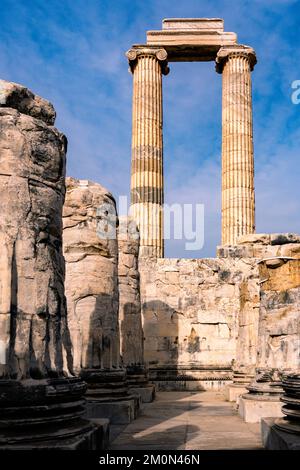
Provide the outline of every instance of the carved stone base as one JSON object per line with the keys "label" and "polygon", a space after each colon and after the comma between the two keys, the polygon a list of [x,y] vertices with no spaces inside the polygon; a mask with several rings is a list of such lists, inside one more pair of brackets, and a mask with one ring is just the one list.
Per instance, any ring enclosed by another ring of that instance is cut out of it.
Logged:
{"label": "carved stone base", "polygon": [[88,419],[101,418],[107,418],[111,424],[118,424],[118,425],[131,423],[138,416],[139,410],[135,397],[132,397],[132,399],[122,399],[115,401],[107,401],[87,400],[87,409],[86,416]]}
{"label": "carved stone base", "polygon": [[133,386],[129,388],[131,393],[135,394],[140,396],[142,404],[143,403],[151,403],[155,398],[156,388],[154,384],[147,384],[146,386],[142,387],[135,387]]}
{"label": "carved stone base", "polygon": [[247,388],[248,392],[240,397],[238,401],[239,407],[239,413],[244,420],[251,423],[260,422],[262,417],[282,417],[283,415],[281,410],[282,404],[280,400],[283,394],[283,390],[281,382],[279,379],[280,375],[276,369],[257,369],[256,379]]}
{"label": "carved stone base", "polygon": [[127,366],[126,371],[127,373],[126,380],[129,387],[133,386],[136,387],[143,386],[147,385],[148,381],[148,374],[147,370],[144,365],[136,365],[132,366]]}
{"label": "carved stone base", "polygon": [[87,386],[78,378],[57,378],[37,380],[30,379],[21,381],[15,380],[0,380],[0,403],[1,407],[0,426],[0,449],[29,449],[74,449],[101,450],[107,446],[108,422],[104,421],[97,423],[84,419],[86,401],[82,398]]}
{"label": "carved stone base", "polygon": [[252,423],[256,423],[260,422],[262,418],[267,417],[279,417],[283,416],[281,409],[282,405],[279,398],[276,399],[271,397],[268,398],[263,396],[259,397],[250,397],[250,394],[246,394],[239,398],[238,402],[239,406],[239,415],[243,418],[245,422]]}
{"label": "carved stone base", "polygon": [[227,401],[231,402],[235,402],[237,403],[240,397],[247,392],[247,390],[246,385],[250,385],[249,384],[245,384],[243,385],[238,383],[234,383],[227,386],[225,392],[225,396]]}
{"label": "carved stone base", "polygon": [[84,369],[81,373],[81,377],[87,382],[88,388],[86,393],[87,405],[87,418],[108,418],[112,424],[128,424],[138,416],[141,406],[141,400],[139,396],[129,391],[126,379],[126,371],[122,369],[116,370],[110,370]]}
{"label": "carved stone base", "polygon": [[300,450],[300,372],[293,373],[283,377],[282,386],[284,390],[284,394],[281,400],[283,402],[282,411],[285,416],[284,418],[271,421],[266,420],[262,426],[262,433],[265,446],[268,449],[279,449]]}
{"label": "carved stone base", "polygon": [[268,450],[300,450],[300,427],[294,429],[289,432],[280,428],[280,423],[284,424],[284,429],[286,424],[281,422],[285,420],[280,420],[272,418],[264,418],[261,422],[261,426],[262,440],[264,447]]}
{"label": "carved stone base", "polygon": [[283,403],[282,411],[285,415],[285,419],[280,421],[281,422],[276,422],[276,426],[281,429],[298,434],[300,434],[300,373],[295,373],[284,376],[282,382],[282,386],[284,390],[284,394],[281,399]]}
{"label": "carved stone base", "polygon": [[149,383],[148,374],[146,367],[142,365],[137,365],[133,366],[127,366],[127,381],[130,393],[140,396],[142,403],[149,403],[153,401],[155,397],[155,385]]}
{"label": "carved stone base", "polygon": [[225,392],[225,396],[227,401],[238,403],[239,398],[244,394],[247,393],[247,387],[250,385],[254,378],[254,375],[249,369],[244,367],[244,370],[233,370],[233,383],[227,386]]}

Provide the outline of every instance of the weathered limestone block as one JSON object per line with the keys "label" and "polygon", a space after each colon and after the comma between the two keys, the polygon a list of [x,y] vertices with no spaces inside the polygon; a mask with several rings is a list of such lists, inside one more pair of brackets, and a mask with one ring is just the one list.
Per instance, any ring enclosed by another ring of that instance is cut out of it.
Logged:
{"label": "weathered limestone block", "polygon": [[135,417],[138,400],[128,395],[126,380],[126,372],[120,361],[119,301],[118,282],[118,265],[117,218],[115,201],[110,193],[100,185],[86,180],[66,178],[67,190],[63,214],[64,231],[63,236],[66,265],[66,293],[68,305],[69,325],[73,346],[74,368],[88,384],[87,396],[88,400],[88,417],[109,418],[113,423],[126,424]]}
{"label": "weathered limestone block", "polygon": [[148,376],[147,369],[144,362],[144,336],[142,324],[140,293],[140,279],[138,267],[139,247],[139,233],[134,219],[130,217],[119,217],[118,238],[119,258],[118,262],[119,296],[119,315],[121,339],[121,353],[124,364],[127,369],[127,381],[131,390],[137,392],[141,397],[143,402],[149,402],[153,400],[155,392],[155,386],[148,383]]}
{"label": "weathered limestone block", "polygon": [[[257,361],[257,376],[255,381],[248,387],[249,393],[242,396],[240,405],[241,415],[248,421],[259,421],[261,417],[278,417],[282,416],[280,397],[283,392],[281,381],[284,374],[299,370],[300,346],[300,320],[299,316],[300,298],[300,259],[296,257],[277,255],[278,256],[264,258],[259,262],[260,278],[260,298],[259,327]],[[286,242],[290,246],[291,237],[271,235],[271,239]],[[268,406],[269,408],[268,414],[265,413]],[[280,245],[276,245],[278,250]]]}
{"label": "weathered limestone block", "polygon": [[[265,267],[263,272],[261,266],[259,274],[258,267],[252,273],[245,285],[241,284],[241,307],[239,315],[239,332],[237,340],[237,354],[233,365],[234,375],[234,384],[230,385],[228,390],[232,400],[236,400],[241,394],[246,392],[245,387],[252,381],[255,363],[254,359],[255,343],[258,347],[258,313],[259,307],[263,308],[265,295],[264,289],[269,289],[268,282],[272,284],[271,290],[280,291],[299,286],[299,270],[294,261],[292,265],[286,262],[291,258],[299,259],[300,253],[299,234],[287,233],[289,234],[250,234],[241,236],[237,240],[237,245],[218,247],[218,257],[228,259],[233,258],[242,260],[248,256],[252,257],[252,263],[259,263],[263,258]],[[261,337],[260,341],[261,345],[268,344],[268,338]],[[281,268],[280,276],[275,275],[275,268]],[[272,369],[273,365],[260,364],[260,368],[267,367]],[[273,300],[274,307],[280,303],[276,301],[276,292],[274,292],[275,296]],[[276,324],[283,326],[281,315]],[[252,293],[249,298],[246,294],[251,286]],[[275,335],[272,341],[278,341],[279,337]],[[271,269],[271,278],[266,270]],[[284,306],[288,308],[288,303],[283,302]],[[276,408],[280,410],[279,403]],[[275,316],[271,314],[270,319]],[[249,264],[249,260],[244,259]],[[265,318],[269,318],[268,313]]]}
{"label": "weathered limestone block", "polygon": [[229,385],[227,391],[227,397],[229,401],[237,401],[242,394],[247,392],[246,387],[252,381],[255,376],[255,371],[257,352],[258,333],[259,311],[259,274],[253,261],[252,270],[249,270],[249,277],[245,276],[244,280],[240,283],[240,308],[238,318],[238,329],[236,351],[236,356],[233,362],[233,377],[234,383]]}
{"label": "weathered limestone block", "polygon": [[[139,260],[141,278],[141,293],[145,340],[145,357],[150,367],[150,376],[156,380],[160,373],[162,383],[164,374],[172,374],[183,377],[189,374],[195,378],[209,374],[215,378],[220,377],[220,371],[226,371],[228,379],[233,378],[234,383],[229,386],[231,399],[235,401],[242,394],[246,392],[246,387],[254,380],[257,363],[257,347],[269,339],[258,339],[260,308],[263,286],[268,287],[268,282],[264,281],[258,263],[261,259],[265,259],[266,269],[272,270],[272,290],[289,290],[291,297],[295,296],[293,289],[300,285],[297,263],[300,256],[300,245],[296,234],[251,234],[241,237],[241,244],[219,247],[217,259],[175,259]],[[289,345],[297,337],[294,323],[286,328],[295,330],[289,340]],[[291,357],[290,353],[281,359],[283,364],[289,362]],[[276,322],[283,328],[285,321],[280,313],[280,323],[277,317]],[[283,300],[284,309],[289,309],[289,301]],[[274,297],[273,304],[279,308],[279,301]],[[277,269],[282,270],[279,277],[274,274]],[[289,323],[293,317],[288,314]],[[293,309],[298,309],[294,304]]]}
{"label": "weathered limestone block", "polygon": [[[176,259],[140,260],[141,290],[145,340],[145,357],[150,367],[150,376],[161,384],[169,378],[176,387],[175,381],[185,381],[185,387],[189,386],[189,381],[193,381],[193,389],[197,382],[200,389],[205,381],[205,386],[211,386],[212,382],[222,386],[232,378],[232,362],[236,357],[239,315],[241,299],[240,287],[245,280],[254,278],[258,271],[255,260],[248,259],[242,260],[232,259]],[[250,311],[257,299],[254,287],[249,286],[249,300],[245,301]],[[248,343],[256,340],[245,333]]]}
{"label": "weathered limestone block", "polygon": [[235,245],[217,246],[217,256],[221,258],[246,258],[251,257],[259,259],[270,257],[283,256],[291,256],[300,257],[300,238],[298,234],[290,233],[284,234],[249,234],[238,237]]}
{"label": "weathered limestone block", "polygon": [[[263,367],[276,369],[282,371],[291,370],[295,370],[299,367],[300,347],[300,319],[299,315],[300,303],[300,259],[276,259],[272,260],[266,260],[260,263],[261,290],[260,303],[260,315],[258,353],[258,367],[263,369]],[[278,264],[270,264],[270,261],[274,261]]]}
{"label": "weathered limestone block", "polygon": [[[4,359],[0,365],[0,376],[15,379],[40,378],[68,373],[68,366],[63,364],[63,342],[67,345],[68,340],[64,292],[64,265],[61,247],[61,233],[62,229],[61,216],[65,190],[64,183],[66,139],[57,129],[48,126],[46,122],[34,118],[9,107],[0,107],[1,138],[0,143],[0,185],[1,189],[0,208],[1,213],[0,226],[0,242],[1,246],[0,263],[0,313],[1,349]],[[15,106],[17,108],[18,96],[16,91]]]}
{"label": "weathered limestone block", "polygon": [[118,264],[119,268],[118,272],[119,276],[119,316],[121,336],[121,353],[125,366],[142,366],[144,361],[143,354],[143,333],[141,317],[141,308],[138,265],[139,239],[139,234],[134,220],[126,217],[119,218],[118,238],[119,258]]}
{"label": "weathered limestone block", "polygon": [[58,130],[48,124],[54,124],[55,112],[50,103],[38,97],[22,86],[0,81],[0,244],[0,405],[1,409],[0,426],[0,449],[42,449],[46,448],[67,449],[99,449],[103,441],[105,425],[96,425],[81,418],[84,411],[82,396],[86,389],[84,382],[72,375],[71,345],[67,326],[64,290],[64,261],[62,253],[62,208],[65,191],[65,163],[66,139]]}
{"label": "weathered limestone block", "polygon": [[42,121],[51,126],[55,123],[56,113],[52,104],[45,99],[33,93],[27,88],[19,84],[8,82],[4,80],[0,80],[0,107],[13,108],[23,114],[31,116]]}
{"label": "weathered limestone block", "polygon": [[116,222],[116,214],[115,201],[109,192],[98,184],[85,180],[78,180],[74,178],[66,178],[67,191],[63,214],[64,234],[63,232],[64,252],[66,263],[66,293],[68,304],[69,325],[73,346],[74,368],[78,374],[84,369],[97,368],[104,369],[119,368],[120,363],[119,352],[118,297],[118,281],[117,277],[118,261],[118,251],[117,238],[110,232],[111,214]]}

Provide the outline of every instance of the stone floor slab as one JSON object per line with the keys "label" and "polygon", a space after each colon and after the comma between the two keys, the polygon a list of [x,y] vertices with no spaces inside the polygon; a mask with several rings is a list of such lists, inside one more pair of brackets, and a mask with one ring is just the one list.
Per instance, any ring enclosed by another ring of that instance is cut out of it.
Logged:
{"label": "stone floor slab", "polygon": [[112,439],[110,449],[131,450],[137,449],[141,450],[191,450],[262,449],[259,425],[245,423],[238,414],[234,404],[225,401],[224,393],[210,391],[197,393],[181,392],[158,392],[156,402],[144,404],[140,416],[133,422],[124,428],[120,429],[120,434]]}

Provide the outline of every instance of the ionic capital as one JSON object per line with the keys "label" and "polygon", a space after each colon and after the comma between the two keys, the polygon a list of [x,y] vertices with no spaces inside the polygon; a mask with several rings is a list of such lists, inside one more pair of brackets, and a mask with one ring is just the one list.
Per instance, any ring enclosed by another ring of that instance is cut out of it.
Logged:
{"label": "ionic capital", "polygon": [[161,66],[162,74],[166,75],[169,73],[169,69],[167,59],[167,53],[165,49],[161,48],[146,46],[132,46],[134,47],[126,52],[126,56],[128,60],[131,72],[133,73],[136,64],[139,58],[146,57],[155,57],[159,62]]}
{"label": "ionic capital", "polygon": [[218,73],[222,73],[224,65],[230,57],[244,57],[248,59],[251,71],[253,70],[256,63],[257,63],[256,54],[253,48],[243,45],[232,45],[230,46],[224,46],[220,48],[217,54],[216,61],[216,70]]}

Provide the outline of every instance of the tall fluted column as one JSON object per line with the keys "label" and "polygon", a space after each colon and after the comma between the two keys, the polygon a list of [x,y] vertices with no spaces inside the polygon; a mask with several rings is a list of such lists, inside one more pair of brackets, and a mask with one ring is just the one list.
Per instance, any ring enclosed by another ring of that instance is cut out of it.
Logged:
{"label": "tall fluted column", "polygon": [[163,257],[164,253],[163,238],[163,146],[162,123],[162,74],[168,74],[167,59],[167,54],[165,50],[147,46],[133,48],[126,53],[133,76],[133,101],[132,124],[132,156],[131,179],[131,213],[138,226],[140,233],[140,257]]}
{"label": "tall fluted column", "polygon": [[256,62],[255,50],[247,46],[236,45],[238,46],[222,47],[218,53],[216,61],[217,65],[217,71],[222,74],[223,80],[222,103],[222,244],[236,244],[239,236],[255,232],[255,205],[254,182],[253,138],[252,107],[251,72]]}

